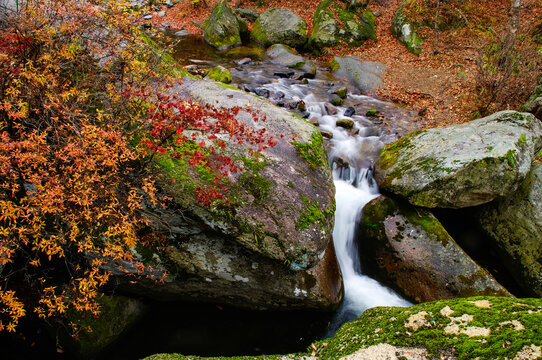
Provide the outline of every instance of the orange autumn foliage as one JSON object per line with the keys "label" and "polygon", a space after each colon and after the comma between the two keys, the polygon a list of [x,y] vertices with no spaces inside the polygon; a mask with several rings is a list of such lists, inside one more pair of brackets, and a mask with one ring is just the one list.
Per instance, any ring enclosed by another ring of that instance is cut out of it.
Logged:
{"label": "orange autumn foliage", "polygon": [[[255,153],[277,142],[262,131],[254,131],[235,121],[235,111],[202,106],[189,101],[163,96],[157,93],[175,82],[132,25],[128,5],[117,1],[37,0],[28,2],[22,12],[9,14],[0,20],[0,330],[15,331],[20,318],[31,313],[43,319],[64,318],[69,311],[99,313],[98,299],[100,291],[110,278],[110,269],[125,260],[136,261],[132,249],[140,242],[138,234],[147,224],[140,211],[144,202],[157,206],[159,201],[149,167],[150,160],[165,153],[175,159],[183,159],[192,166],[205,167],[213,180],[208,184],[201,182],[193,193],[203,205],[210,206],[218,201],[227,201],[227,173],[239,170],[232,159],[220,153],[225,139],[250,143]],[[186,128],[200,132],[205,141],[183,135]],[[175,150],[181,144],[190,144],[181,152]],[[217,138],[216,133],[228,135]]]}

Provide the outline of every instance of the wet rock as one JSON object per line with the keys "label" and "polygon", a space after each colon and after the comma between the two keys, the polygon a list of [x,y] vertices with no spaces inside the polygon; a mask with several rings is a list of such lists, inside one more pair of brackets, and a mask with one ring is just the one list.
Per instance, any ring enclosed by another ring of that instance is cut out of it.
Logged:
{"label": "wet rock", "polygon": [[354,121],[351,119],[340,119],[336,121],[336,126],[348,129],[351,129],[354,125]]}
{"label": "wet rock", "polygon": [[220,50],[225,50],[242,45],[241,33],[243,29],[238,19],[225,1],[220,1],[215,7],[208,19],[205,20],[202,27],[204,39],[208,44]]}
{"label": "wet rock", "polygon": [[251,63],[252,61],[252,59],[248,58],[243,58],[234,62],[239,65],[247,65]]}
{"label": "wet rock", "polygon": [[306,112],[301,112],[300,115],[302,118],[307,119],[309,118],[311,114],[309,113],[311,112],[304,111]]}
{"label": "wet rock", "polygon": [[347,95],[347,87],[343,86],[333,86],[329,91],[329,93],[338,95],[340,97],[344,99]]}
{"label": "wet rock", "polygon": [[281,78],[288,78],[292,77],[295,73],[294,71],[276,71],[275,70],[274,75]]}
{"label": "wet rock", "polygon": [[331,139],[333,138],[333,133],[329,131],[326,131],[322,130],[321,133],[324,138]]}
{"label": "wet rock", "polygon": [[309,47],[317,51],[325,47],[334,46],[341,41],[351,46],[360,46],[365,40],[372,39],[376,40],[375,23],[374,17],[370,10],[359,7],[350,7],[346,9],[343,2],[336,0],[323,0],[319,5],[314,14],[313,19],[313,30],[309,38],[308,43]]}
{"label": "wet rock", "polygon": [[295,50],[288,46],[283,44],[274,44],[268,48],[265,54],[270,60],[272,64],[277,64],[285,66],[291,68],[300,68],[304,66],[306,61],[302,56],[299,56]]}
{"label": "wet rock", "polygon": [[343,57],[334,57],[330,67],[339,78],[345,78],[349,83],[350,87],[364,94],[374,94],[377,88],[383,86],[383,72],[386,67],[384,64],[376,62],[363,62],[359,57],[353,56],[347,56]]}
{"label": "wet rock", "polygon": [[230,71],[222,66],[217,66],[213,68],[206,72],[206,77],[213,80],[224,83],[228,84],[231,83],[232,79],[230,72]]}
{"label": "wet rock", "polygon": [[269,90],[264,88],[255,88],[254,91],[255,94],[261,97],[268,98],[270,94]]}
{"label": "wet rock", "polygon": [[418,302],[423,302],[458,297],[481,295],[511,296],[489,273],[475,263],[454,241],[438,221],[428,210],[414,207],[407,203],[400,203],[381,195],[367,204],[363,211],[363,216],[360,226],[360,235],[363,240],[358,243],[364,270],[369,276],[373,276]]}
{"label": "wet rock", "polygon": [[535,164],[520,188],[515,192],[504,198],[490,204],[484,208],[479,218],[483,227],[491,237],[500,256],[500,260],[510,272],[523,291],[530,296],[542,297],[542,240],[542,164]]}
{"label": "wet rock", "polygon": [[325,109],[327,114],[330,115],[336,115],[339,111],[336,107],[329,103],[325,103],[324,106]]}
{"label": "wet rock", "polygon": [[279,100],[284,98],[285,94],[281,91],[274,91],[270,93],[270,98],[273,100]]}
{"label": "wet rock", "polygon": [[250,22],[255,22],[259,15],[259,14],[256,9],[248,8],[237,8],[235,11],[236,14]]}
{"label": "wet rock", "polygon": [[394,37],[405,46],[408,50],[414,54],[419,55],[422,50],[421,46],[423,42],[419,35],[417,34],[416,29],[416,25],[410,20],[409,20],[405,14],[404,9],[405,6],[412,2],[412,0],[404,0],[402,5],[400,7],[396,12],[392,21],[391,30]]}
{"label": "wet rock", "polygon": [[504,111],[461,125],[416,131],[385,148],[377,162],[375,178],[382,189],[405,198],[414,205],[429,207],[459,208],[479,205],[507,195],[516,190],[529,172],[536,153],[542,148],[542,123],[531,114],[512,111]]}
{"label": "wet rock", "polygon": [[315,117],[312,118],[311,119],[310,117],[309,122],[315,126],[319,126],[319,122],[317,118]]}
{"label": "wet rock", "polygon": [[344,103],[344,99],[334,94],[331,95],[330,100],[331,104],[332,104],[336,106],[340,106]]}
{"label": "wet rock", "polygon": [[349,117],[355,114],[355,109],[353,107],[349,107],[345,110],[344,115],[348,117]]}
{"label": "wet rock", "polygon": [[296,48],[302,47],[307,41],[306,35],[307,27],[306,21],[302,18],[289,10],[284,8],[274,8],[262,12],[254,24],[251,35],[254,40],[265,47],[275,44],[284,44]]}
{"label": "wet rock", "polygon": [[301,112],[305,112],[307,109],[306,110],[306,105],[304,101],[300,100],[302,101],[299,101],[297,105],[297,109]]}

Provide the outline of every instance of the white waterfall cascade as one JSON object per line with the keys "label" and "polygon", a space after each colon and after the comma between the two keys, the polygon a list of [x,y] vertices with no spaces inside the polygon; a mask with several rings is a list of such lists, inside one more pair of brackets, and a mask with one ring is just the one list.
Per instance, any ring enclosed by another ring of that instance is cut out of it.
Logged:
{"label": "white waterfall cascade", "polygon": [[[345,108],[337,107],[338,113],[329,116],[325,108],[325,99],[320,100],[318,95],[310,90],[310,86],[289,84],[284,79],[264,86],[270,90],[280,91],[286,94],[286,98],[304,101],[311,118],[317,119],[320,131],[328,131],[332,133],[331,146],[328,150],[332,164],[336,193],[335,197],[336,201],[335,224],[333,234],[335,250],[342,271],[345,293],[344,300],[336,314],[328,331],[330,337],[345,322],[358,317],[368,308],[379,306],[408,306],[413,305],[372,278],[362,274],[356,241],[356,231],[364,206],[379,195],[372,173],[367,167],[374,159],[375,154],[379,153],[383,143],[378,136],[366,136],[371,123],[366,117],[358,115],[350,116],[345,115]],[[355,121],[356,136],[344,128],[336,127],[336,120],[349,118]],[[352,96],[352,100],[377,101],[364,96]],[[343,160],[340,168],[334,160],[339,158]]]}

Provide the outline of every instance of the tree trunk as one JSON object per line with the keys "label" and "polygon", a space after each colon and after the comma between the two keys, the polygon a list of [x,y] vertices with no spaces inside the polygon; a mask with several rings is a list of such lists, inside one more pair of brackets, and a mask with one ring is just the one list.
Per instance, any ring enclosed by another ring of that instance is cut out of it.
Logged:
{"label": "tree trunk", "polygon": [[506,35],[502,43],[503,57],[509,57],[514,47],[517,36],[519,26],[520,16],[521,0],[511,0],[510,18],[509,23]]}

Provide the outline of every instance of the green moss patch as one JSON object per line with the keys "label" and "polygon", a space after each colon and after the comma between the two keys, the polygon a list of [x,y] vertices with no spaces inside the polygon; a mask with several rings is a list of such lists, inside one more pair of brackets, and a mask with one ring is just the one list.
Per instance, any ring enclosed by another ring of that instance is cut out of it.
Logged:
{"label": "green moss patch", "polygon": [[542,346],[542,299],[518,299],[491,297],[476,297],[438,301],[416,305],[409,308],[381,307],[367,310],[360,318],[344,325],[333,338],[321,341],[316,344],[320,359],[338,359],[360,349],[383,343],[390,344],[395,346],[420,347],[427,349],[430,358],[440,359],[443,354],[452,354],[459,359],[496,359],[515,358],[518,353],[527,348]]}
{"label": "green moss patch", "polygon": [[318,132],[314,132],[310,141],[306,143],[296,142],[292,142],[292,145],[294,145],[298,151],[301,157],[307,161],[313,170],[321,167],[327,164],[327,158],[324,144],[322,135]]}

